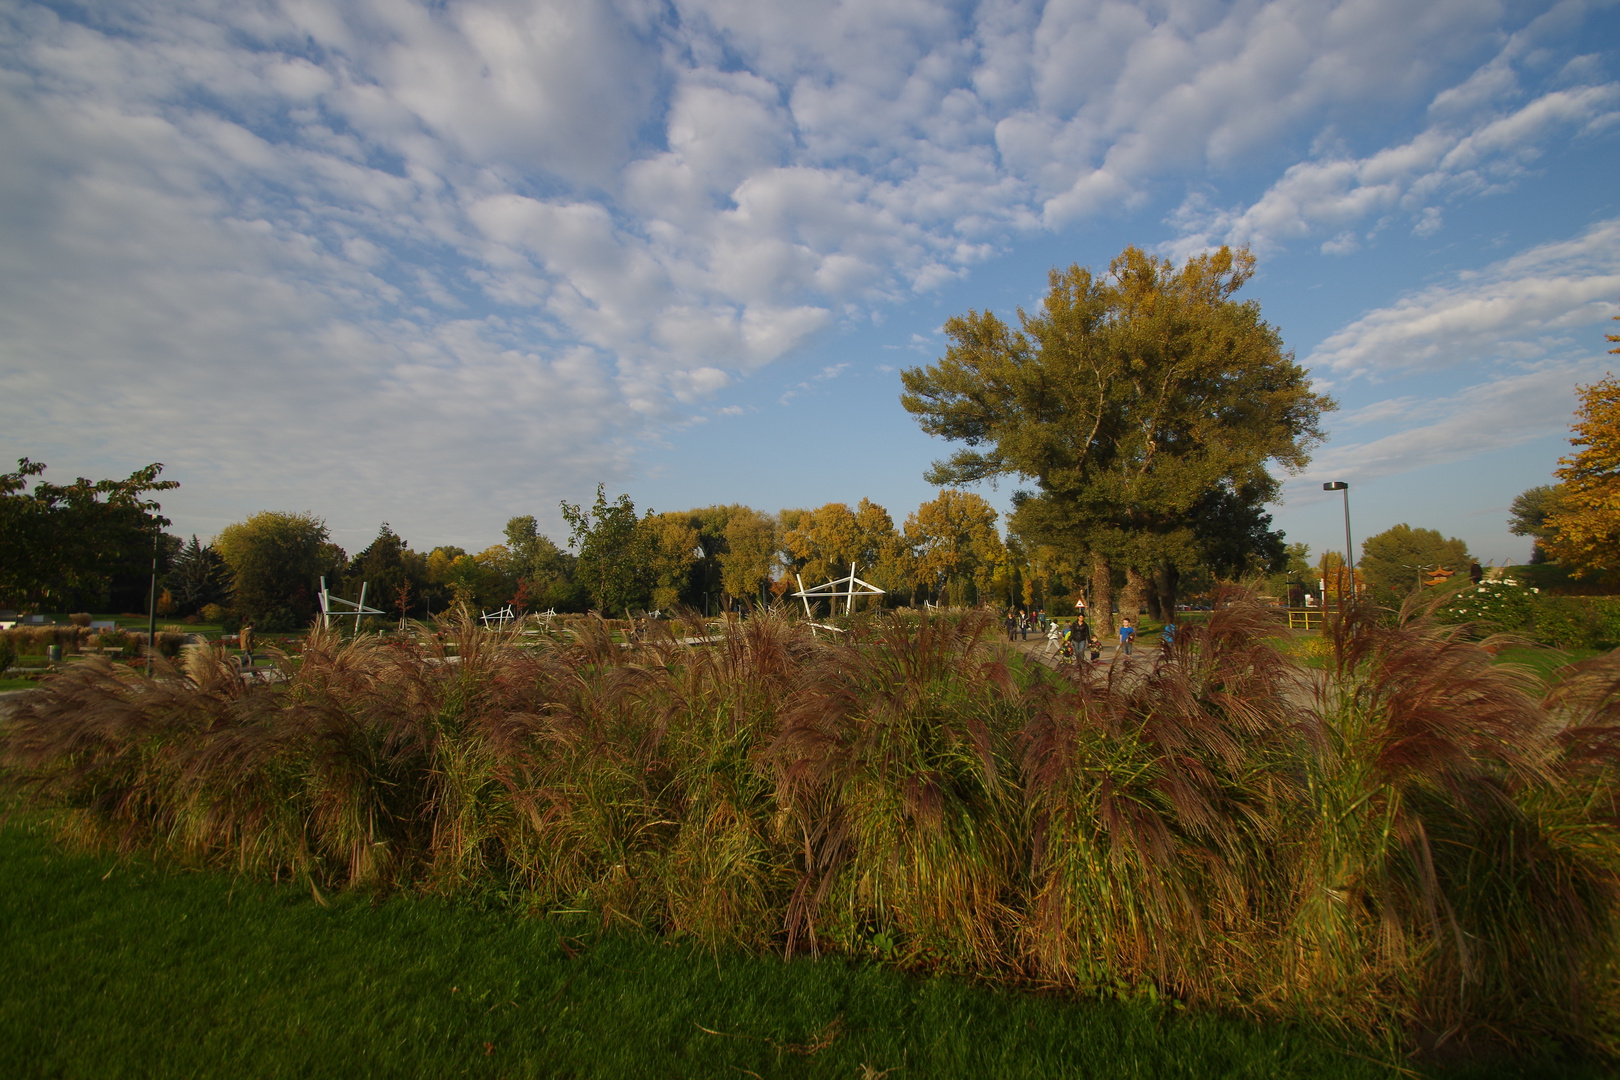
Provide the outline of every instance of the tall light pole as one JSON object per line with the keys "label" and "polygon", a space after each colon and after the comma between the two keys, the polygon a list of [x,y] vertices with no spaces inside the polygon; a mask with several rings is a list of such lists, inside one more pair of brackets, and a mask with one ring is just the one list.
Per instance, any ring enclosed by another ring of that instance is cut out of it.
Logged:
{"label": "tall light pole", "polygon": [[1355,592],[1354,572],[1355,560],[1351,536],[1350,515],[1348,501],[1348,483],[1340,481],[1323,483],[1323,491],[1343,491],[1346,546],[1346,564],[1348,572],[1349,589],[1353,599]]}

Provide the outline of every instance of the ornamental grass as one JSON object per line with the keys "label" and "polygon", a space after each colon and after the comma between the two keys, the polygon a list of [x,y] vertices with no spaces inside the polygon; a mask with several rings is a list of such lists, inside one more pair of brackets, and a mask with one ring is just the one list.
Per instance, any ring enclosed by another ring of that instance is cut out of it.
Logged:
{"label": "ornamental grass", "polygon": [[519,910],[572,911],[720,946],[874,956],[911,968],[1087,994],[1139,994],[1433,1037],[1462,1032],[1524,1042],[1555,1035],[1612,1053],[1620,985],[1615,917],[1620,858],[1620,659],[1606,656],[1566,669],[1550,694],[1529,672],[1492,660],[1496,646],[1413,613],[1348,612],[1338,621],[1326,669],[1304,668],[1278,649],[1268,613],[1239,599],[1179,634],[1172,649],[1127,663],[1055,673],[1013,661],[983,616],[856,619],[844,635],[824,636],[780,613],[728,621],[715,637],[699,622],[660,625],[624,646],[598,621],[563,642],[449,622],[408,642],[313,631],[299,657],[279,657],[284,682],[247,682],[219,649],[193,648],[150,680],[96,657],[77,660],[0,719],[0,785],[49,815],[64,840],[309,884],[495,897]]}

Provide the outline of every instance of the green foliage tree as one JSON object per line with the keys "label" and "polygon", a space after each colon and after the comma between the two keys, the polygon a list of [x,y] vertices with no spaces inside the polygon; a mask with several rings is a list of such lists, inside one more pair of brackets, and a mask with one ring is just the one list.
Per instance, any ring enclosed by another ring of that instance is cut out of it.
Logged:
{"label": "green foliage tree", "polygon": [[523,610],[571,612],[585,611],[590,597],[576,582],[577,562],[575,556],[561,548],[547,536],[539,531],[536,519],[530,514],[509,519],[505,529],[506,545],[515,561],[514,571],[519,583],[514,603]]}
{"label": "green foliage tree", "polygon": [[647,592],[646,575],[650,554],[647,545],[648,534],[641,528],[633,502],[626,493],[610,503],[606,498],[604,485],[599,484],[595,503],[589,511],[563,500],[560,510],[571,529],[570,547],[577,549],[580,581],[589,591],[593,603],[605,614],[630,613],[633,607],[644,604]]}
{"label": "green foliage tree", "polygon": [[124,607],[144,606],[155,544],[160,558],[174,552],[160,543],[163,528],[170,523],[150,493],[178,488],[178,482],[157,480],[164,466],[155,463],[137,470],[126,479],[93,481],[80,476],[70,485],[56,485],[39,479],[47,466],[22,458],[15,472],[0,474],[0,605],[61,611],[104,607],[118,599]]}
{"label": "green foliage tree", "polygon": [[[904,371],[902,403],[927,432],[967,445],[928,473],[930,483],[960,484],[1012,475],[1035,482],[1036,490],[1020,502],[1016,530],[1032,542],[1089,552],[1094,562],[1093,591],[1111,591],[1111,564],[1158,549],[1197,550],[1199,538],[1183,533],[1212,491],[1257,510],[1279,490],[1268,463],[1297,472],[1323,437],[1319,418],[1336,404],[1311,390],[1307,371],[1297,365],[1255,303],[1233,299],[1254,272],[1253,255],[1228,249],[1192,258],[1180,270],[1131,246],[1112,262],[1104,278],[1078,266],[1052,273],[1044,308],[1034,316],[1019,310],[1020,329],[1014,330],[992,314],[972,311],[945,324],[951,344],[941,362]],[[1094,595],[1094,609],[1106,616],[1106,598]]]}
{"label": "green foliage tree", "polygon": [[233,582],[232,609],[237,616],[264,631],[285,631],[309,624],[317,612],[316,597],[322,575],[335,582],[348,561],[342,549],[331,542],[329,532],[323,520],[307,513],[263,511],[226,527],[215,539],[214,546],[231,570]]}
{"label": "green foliage tree", "polygon": [[407,542],[393,531],[387,522],[381,525],[377,538],[350,561],[344,581],[345,594],[351,599],[358,598],[361,587],[365,586],[367,606],[392,612],[400,618],[408,618],[417,612],[426,586],[425,561],[415,557]]}
{"label": "green foliage tree", "polygon": [[223,604],[230,599],[231,577],[228,566],[212,545],[202,545],[194,534],[187,545],[182,546],[171,561],[170,568],[164,579],[163,587],[169,591],[176,604],[176,614],[190,616],[210,604]]}
{"label": "green foliage tree", "polygon": [[[758,597],[762,586],[770,582],[778,560],[777,539],[779,523],[752,508],[738,504],[710,506],[687,511],[685,516],[697,533],[696,558],[690,569],[687,602],[699,610],[711,611],[723,609],[736,600]],[[743,546],[736,551],[731,550],[733,537]]]}
{"label": "green foliage tree", "polygon": [[1559,508],[1563,485],[1540,485],[1526,490],[1514,499],[1510,508],[1509,531],[1517,536],[1529,536],[1533,538],[1530,563],[1539,564],[1548,561],[1543,544],[1553,533],[1547,522]]}
{"label": "green foliage tree", "polygon": [[1370,597],[1375,603],[1396,607],[1417,587],[1424,576],[1438,568],[1453,571],[1455,584],[1468,580],[1467,572],[1472,560],[1465,543],[1458,538],[1445,538],[1437,530],[1412,527],[1404,523],[1366,539],[1357,568],[1359,576],[1364,579]]}

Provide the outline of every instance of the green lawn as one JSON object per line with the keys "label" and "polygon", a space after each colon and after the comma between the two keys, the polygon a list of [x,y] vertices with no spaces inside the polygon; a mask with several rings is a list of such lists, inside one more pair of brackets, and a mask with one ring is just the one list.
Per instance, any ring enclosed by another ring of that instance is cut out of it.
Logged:
{"label": "green lawn", "polygon": [[[169,872],[105,857],[67,854],[15,822],[0,830],[0,981],[0,1059],[12,1077],[694,1076],[962,1077],[1383,1077],[1391,1070],[1307,1030],[1117,1001],[1074,1003],[941,979],[915,979],[869,964],[715,954],[633,933],[603,934],[584,916],[519,917],[496,905],[342,895],[320,907],[307,887],[250,883],[221,873]],[[1446,1076],[1539,1076],[1552,1061],[1448,1071]],[[1557,1063],[1565,1075],[1600,1075]]]}

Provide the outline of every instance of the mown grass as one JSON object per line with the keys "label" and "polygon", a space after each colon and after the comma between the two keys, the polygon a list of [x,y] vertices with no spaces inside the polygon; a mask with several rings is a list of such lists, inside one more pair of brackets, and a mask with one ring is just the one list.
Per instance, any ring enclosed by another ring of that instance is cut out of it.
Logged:
{"label": "mown grass", "polygon": [[[315,899],[307,888],[242,880],[222,872],[164,872],[143,861],[65,853],[38,832],[14,824],[0,830],[0,923],[7,945],[0,952],[0,1059],[12,1077],[256,1076],[756,1076],[1233,1077],[1308,1076],[1319,1080],[1390,1075],[1374,1047],[1346,1045],[1305,1029],[1211,1014],[1190,1014],[1146,1001],[1071,1002],[944,979],[920,979],[845,958],[789,961],[663,942],[641,933],[601,933],[593,920],[567,916],[519,917],[503,907],[429,897],[378,899],[358,891]],[[1551,1061],[1476,1066],[1467,1075],[1508,1076]]]}

